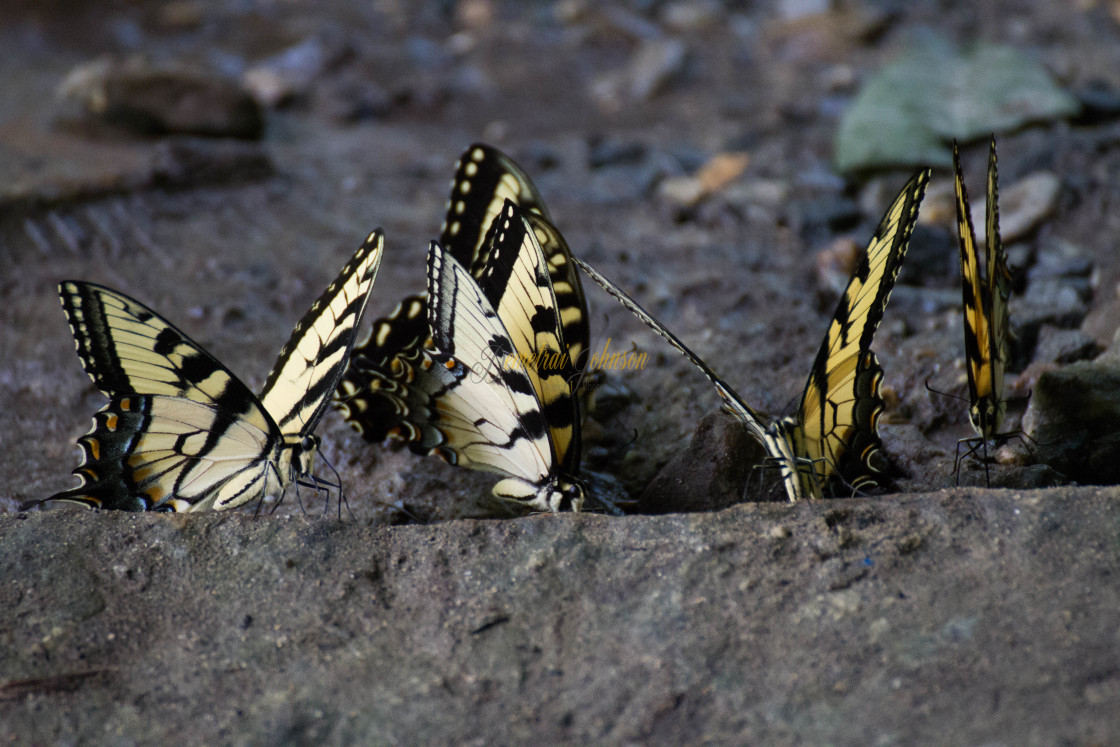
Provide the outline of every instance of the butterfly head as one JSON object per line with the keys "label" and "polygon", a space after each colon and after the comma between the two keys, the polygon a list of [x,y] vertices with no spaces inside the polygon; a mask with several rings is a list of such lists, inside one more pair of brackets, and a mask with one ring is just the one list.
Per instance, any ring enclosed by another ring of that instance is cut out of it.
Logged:
{"label": "butterfly head", "polygon": [[577,512],[581,510],[585,499],[585,488],[579,480],[569,480],[561,477],[556,480],[552,487],[549,497],[550,501],[549,506],[553,512],[565,511],[572,511]]}
{"label": "butterfly head", "polygon": [[278,460],[278,474],[280,478],[280,489],[302,476],[311,474],[314,460],[320,444],[320,438],[312,433],[304,436],[295,435],[286,439],[282,453]]}
{"label": "butterfly head", "polygon": [[990,395],[985,395],[977,398],[977,402],[970,407],[970,419],[976,431],[982,436],[989,438],[1001,428],[1006,412],[1006,403]]}
{"label": "butterfly head", "polygon": [[518,501],[540,511],[549,511],[555,513],[566,511],[581,512],[586,492],[584,486],[579,480],[557,476],[538,484],[514,477],[501,480],[493,488],[494,495],[500,498]]}

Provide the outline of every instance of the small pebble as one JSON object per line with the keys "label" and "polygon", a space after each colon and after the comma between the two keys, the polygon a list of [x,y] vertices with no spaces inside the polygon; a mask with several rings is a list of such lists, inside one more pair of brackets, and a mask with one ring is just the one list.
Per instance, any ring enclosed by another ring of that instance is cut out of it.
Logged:
{"label": "small pebble", "polygon": [[723,15],[723,9],[717,0],[680,0],[668,4],[660,11],[660,22],[667,27],[676,31],[690,31],[707,28],[720,20]]}
{"label": "small pebble", "polygon": [[[1037,172],[1026,177],[1005,189],[1001,189],[999,196],[1000,230],[1001,239],[1005,244],[1014,242],[1024,238],[1040,225],[1055,209],[1061,190],[1061,182],[1058,176],[1050,172]],[[971,207],[973,217],[985,215],[983,201],[978,205],[974,203]],[[976,239],[980,244],[984,241],[982,229]]]}
{"label": "small pebble", "polygon": [[592,85],[592,95],[606,111],[619,111],[629,102],[648,100],[666,88],[671,80],[683,71],[687,58],[687,47],[682,40],[657,38],[643,41],[624,68],[601,77]]}

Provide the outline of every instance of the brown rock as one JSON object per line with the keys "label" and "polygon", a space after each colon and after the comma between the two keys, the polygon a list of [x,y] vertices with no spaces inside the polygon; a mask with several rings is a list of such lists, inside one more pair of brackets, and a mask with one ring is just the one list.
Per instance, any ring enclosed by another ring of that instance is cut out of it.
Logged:
{"label": "brown rock", "polygon": [[140,58],[119,61],[108,58],[101,58],[75,67],[58,88],[64,106],[58,117],[61,124],[94,133],[106,129],[122,131],[133,135],[156,136],[176,133],[216,137],[258,138],[263,134],[264,120],[258,104],[236,81],[209,71],[177,66],[156,66]]}
{"label": "brown rock", "polygon": [[738,422],[725,413],[717,412],[706,416],[700,421],[689,445],[662,469],[646,489],[639,502],[640,511],[652,513],[719,510],[744,500],[743,489],[753,464],[759,463],[764,455],[761,447]]}

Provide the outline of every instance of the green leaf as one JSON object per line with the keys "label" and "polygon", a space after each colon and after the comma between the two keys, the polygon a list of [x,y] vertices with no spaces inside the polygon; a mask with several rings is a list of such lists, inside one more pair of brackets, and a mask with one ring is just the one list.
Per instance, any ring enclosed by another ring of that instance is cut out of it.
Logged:
{"label": "green leaf", "polygon": [[952,138],[966,141],[1013,129],[1031,122],[1067,117],[1078,113],[1080,103],[1070,94],[1058,87],[1045,69],[1029,57],[1012,48],[998,45],[979,44],[964,53],[936,39],[885,68],[867,81],[842,120],[836,136],[834,158],[837,170],[846,172],[903,166],[948,166],[952,163],[946,142]]}

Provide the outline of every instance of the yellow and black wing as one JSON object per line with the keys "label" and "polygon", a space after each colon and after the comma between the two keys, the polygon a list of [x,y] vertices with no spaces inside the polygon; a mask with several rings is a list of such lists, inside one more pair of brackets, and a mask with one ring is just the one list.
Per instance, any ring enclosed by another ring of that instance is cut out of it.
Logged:
{"label": "yellow and black wing", "polygon": [[1011,279],[1000,237],[998,222],[998,179],[995,140],[991,140],[987,177],[986,232],[986,272],[982,275],[967,193],[964,183],[957,144],[953,148],[964,316],[965,349],[970,398],[970,421],[981,438],[987,440],[997,437],[1006,411],[1004,396],[1004,373],[1008,361],[1010,336],[1008,303],[1011,289]]}
{"label": "yellow and black wing", "polygon": [[476,277],[487,262],[487,235],[494,220],[502,211],[504,203],[508,200],[521,207],[524,213],[538,215],[550,221],[549,213],[539,192],[529,176],[512,158],[492,146],[476,143],[467,148],[457,163],[445,216],[439,238],[440,245]]}
{"label": "yellow and black wing", "polygon": [[58,289],[85,370],[111,401],[95,415],[93,429],[78,441],[84,457],[75,472],[82,484],[46,499],[74,502],[92,507],[125,510],[195,510],[232,508],[284,487],[309,470],[318,441],[311,435],[342,370],[380,261],[382,242],[380,232],[374,233],[302,319],[269,378],[262,404],[232,372],[175,326],[138,301],[104,286],[65,280]]}
{"label": "yellow and black wing", "polygon": [[493,488],[496,495],[519,501],[539,510],[579,510],[583,501],[583,487],[574,476],[579,470],[579,402],[572,385],[574,370],[563,339],[560,316],[545,257],[529,223],[517,207],[508,201],[491,230],[489,259],[478,280],[436,243],[431,244],[428,263],[429,319],[435,350],[426,369],[424,406],[416,409],[427,417],[420,429],[426,439],[423,445],[454,463],[507,476]]}
{"label": "yellow and black wing", "polygon": [[[580,367],[589,347],[588,315],[583,292],[567,243],[549,220],[544,202],[527,173],[504,153],[486,144],[473,144],[460,157],[438,243],[477,279],[489,260],[488,231],[507,200],[521,207],[546,255],[572,360]],[[432,350],[427,321],[427,294],[407,296],[389,316],[375,320],[369,336],[356,347],[334,400],[346,419],[368,441],[379,442],[388,437],[414,445],[423,440],[416,423],[424,417],[410,417],[411,402],[426,391],[421,364],[425,350]]]}
{"label": "yellow and black wing", "polygon": [[378,229],[368,236],[362,246],[299,321],[281,352],[263,387],[260,400],[286,438],[307,436],[328,409],[331,396],[343,375],[355,344],[357,330],[370,296],[383,251],[384,235]]}
{"label": "yellow and black wing", "polygon": [[907,184],[886,213],[850,281],[812,367],[797,416],[764,424],[764,419],[684,343],[617,286],[578,258],[574,262],[599,284],[684,355],[711,380],[723,400],[723,408],[737,418],[766,449],[768,461],[778,467],[790,501],[823,497],[823,489],[835,475],[858,487],[873,483],[874,459],[881,445],[876,426],[884,405],[878,390],[883,373],[870,347],[906,251],[929,175],[928,169],[918,174]]}
{"label": "yellow and black wing", "polygon": [[801,461],[796,472],[785,476],[790,499],[823,497],[823,487],[836,475],[856,489],[874,484],[881,443],[876,426],[884,406],[879,389],[883,374],[871,346],[907,250],[930,174],[928,169],[915,175],[903,188],[884,215],[845,290],[810,371],[795,421],[782,420],[782,428],[789,436]]}

